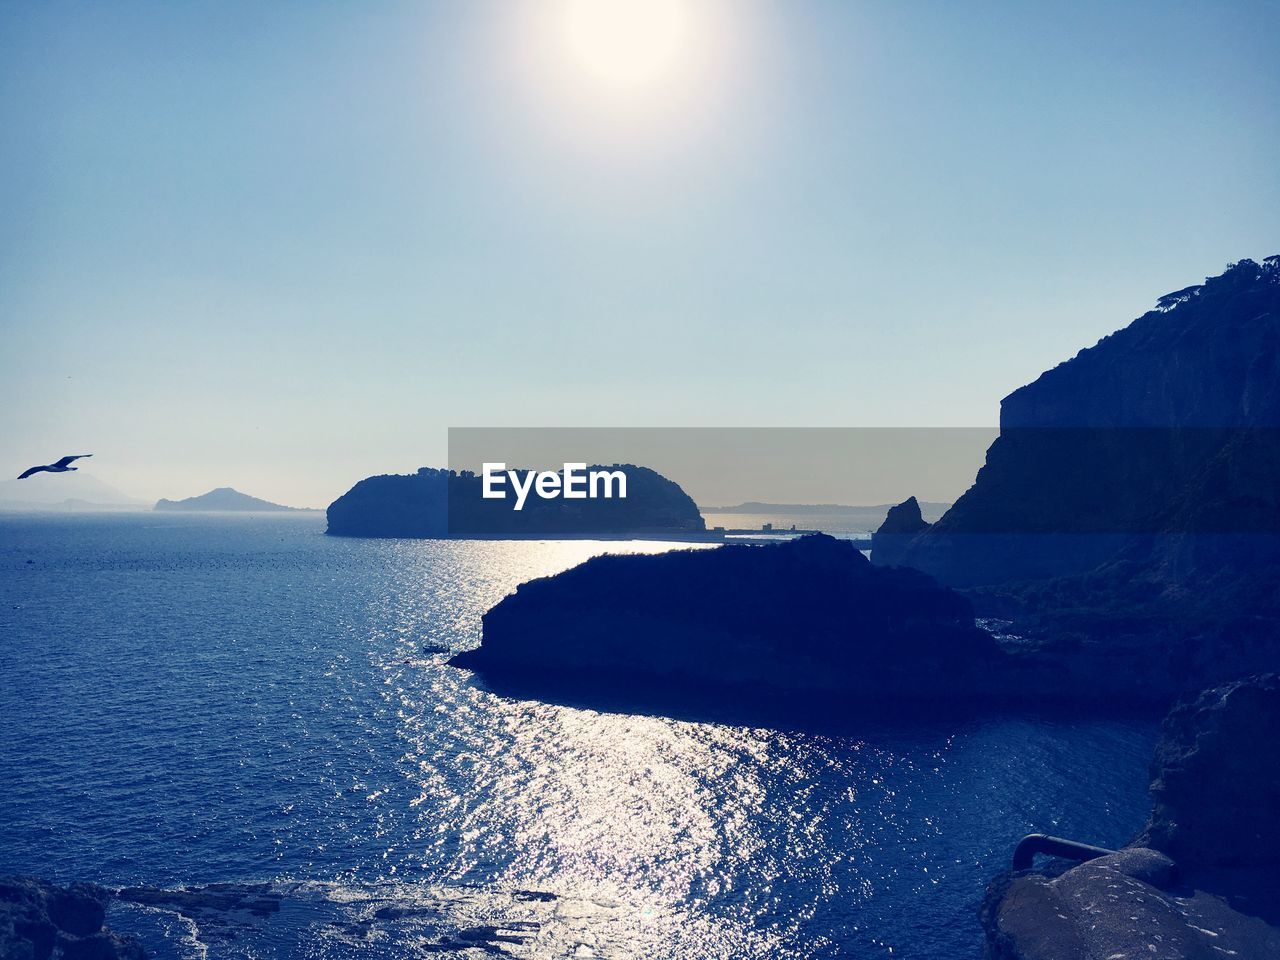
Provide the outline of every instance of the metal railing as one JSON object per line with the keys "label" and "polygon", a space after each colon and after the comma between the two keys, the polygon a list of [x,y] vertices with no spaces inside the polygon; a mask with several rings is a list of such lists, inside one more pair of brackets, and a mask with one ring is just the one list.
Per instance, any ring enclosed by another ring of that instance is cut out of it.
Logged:
{"label": "metal railing", "polygon": [[1040,854],[1083,862],[1115,853],[1113,850],[1039,833],[1027,835],[1017,844],[1013,856],[1012,867],[1015,871],[1032,869],[1035,855]]}

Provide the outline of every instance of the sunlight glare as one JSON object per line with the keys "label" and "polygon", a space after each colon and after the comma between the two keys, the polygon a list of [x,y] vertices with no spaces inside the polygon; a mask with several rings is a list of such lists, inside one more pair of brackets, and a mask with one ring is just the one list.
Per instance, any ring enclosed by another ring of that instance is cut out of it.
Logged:
{"label": "sunlight glare", "polygon": [[562,25],[564,42],[569,58],[592,81],[615,90],[632,91],[650,87],[670,78],[687,52],[690,29],[687,0],[565,0]]}

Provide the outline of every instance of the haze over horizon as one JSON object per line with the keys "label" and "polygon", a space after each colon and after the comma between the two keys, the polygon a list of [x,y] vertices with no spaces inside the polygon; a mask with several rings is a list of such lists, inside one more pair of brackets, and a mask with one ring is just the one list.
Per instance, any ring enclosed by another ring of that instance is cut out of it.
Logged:
{"label": "haze over horizon", "polygon": [[969,7],[666,0],[630,8],[623,32],[571,0],[517,4],[455,4],[7,5],[0,10],[0,244],[0,469],[11,473],[71,452],[92,451],[91,474],[135,497],[182,499],[224,485],[282,504],[322,507],[364,476],[445,464],[448,426],[985,426],[995,422],[999,398],[1151,308],[1160,294],[1198,282],[1234,260],[1280,253],[1280,75],[1273,63],[1280,7],[1083,3],[1058,12],[996,2]]}

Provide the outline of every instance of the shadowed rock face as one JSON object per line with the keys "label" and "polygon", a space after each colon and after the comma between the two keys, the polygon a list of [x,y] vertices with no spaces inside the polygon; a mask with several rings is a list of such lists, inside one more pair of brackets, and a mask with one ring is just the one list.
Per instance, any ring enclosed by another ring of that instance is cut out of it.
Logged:
{"label": "shadowed rock face", "polygon": [[1166,720],[1152,766],[1154,809],[1146,831],[1122,851],[1049,875],[1030,872],[1002,875],[988,891],[980,915],[988,937],[988,955],[996,960],[1088,960],[1115,957],[1154,957],[1160,960],[1186,960],[1215,957],[1266,958],[1280,956],[1280,769],[1280,750],[1274,732],[1280,728],[1280,676],[1270,674],[1216,687],[1175,708]]}
{"label": "shadowed rock face", "polygon": [[1152,766],[1154,811],[1142,840],[1182,861],[1217,868],[1267,867],[1280,869],[1280,675],[1272,674],[1207,690],[1193,701],[1180,704],[1168,715]]}
{"label": "shadowed rock face", "polygon": [[[1163,297],[1158,308],[1005,398],[1001,410],[1001,431],[973,485],[940,520],[886,561],[918,567],[957,587],[1082,575],[1116,561],[1139,565],[1158,584],[1193,582],[1206,568],[1182,534],[1280,534],[1280,258],[1273,256],[1261,264],[1244,260],[1201,285]],[[1250,564],[1249,547],[1237,542],[1218,554],[1243,566]]]}
{"label": "shadowed rock face", "polygon": [[738,545],[649,556],[601,556],[556,576],[524,584],[485,615],[482,647],[454,659],[456,665],[531,678],[589,677],[588,690],[659,690],[673,683],[696,691],[748,687],[794,694],[854,695],[867,698],[949,699],[957,689],[972,692],[1002,655],[992,637],[975,627],[968,601],[917,571],[874,567],[851,543],[815,534],[789,542],[759,547]]}
{"label": "shadowed rock face", "polygon": [[91,884],[74,883],[65,888],[29,877],[0,877],[0,957],[16,960],[46,960],[54,956],[72,960],[143,960],[144,952],[138,943],[104,928],[105,910],[110,893]]}

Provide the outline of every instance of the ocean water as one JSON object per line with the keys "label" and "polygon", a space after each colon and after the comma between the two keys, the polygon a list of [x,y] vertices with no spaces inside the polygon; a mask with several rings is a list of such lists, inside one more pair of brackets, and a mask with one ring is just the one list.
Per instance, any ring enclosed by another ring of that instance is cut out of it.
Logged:
{"label": "ocean water", "polygon": [[224,883],[271,898],[271,911],[113,908],[112,923],[139,934],[159,957],[480,956],[977,958],[982,950],[976,904],[1022,834],[1041,830],[1105,845],[1121,844],[1140,828],[1148,810],[1146,770],[1156,734],[1152,720],[1013,717],[908,723],[868,718],[839,733],[768,729],[599,712],[496,696],[470,674],[445,665],[450,652],[477,644],[482,612],[524,580],[557,572],[603,550],[664,550],[661,544],[374,541],[325,537],[321,517],[139,515],[0,517],[0,871],[158,888]]}

